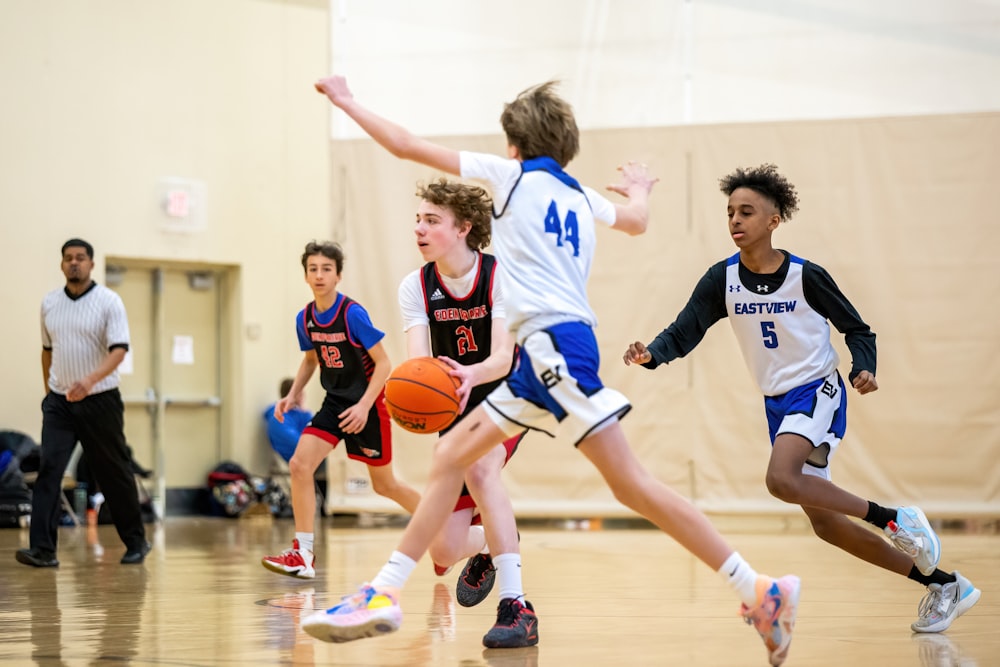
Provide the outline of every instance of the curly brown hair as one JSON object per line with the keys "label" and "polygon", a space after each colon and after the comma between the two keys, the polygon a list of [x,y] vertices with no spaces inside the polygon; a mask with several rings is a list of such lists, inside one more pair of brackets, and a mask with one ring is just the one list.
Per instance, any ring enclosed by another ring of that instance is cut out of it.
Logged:
{"label": "curly brown hair", "polygon": [[500,120],[509,144],[517,148],[522,160],[546,156],[552,158],[564,167],[579,153],[579,131],[571,105],[555,93],[556,81],[549,81],[522,91],[515,100],[505,105]]}
{"label": "curly brown hair", "polygon": [[461,183],[441,178],[428,184],[418,184],[416,195],[423,200],[451,211],[454,215],[459,228],[463,228],[466,222],[471,226],[466,239],[467,245],[473,250],[481,250],[489,245],[491,239],[492,199],[485,189],[478,186]]}
{"label": "curly brown hair", "polygon": [[795,187],[785,177],[778,173],[776,164],[765,163],[756,167],[746,169],[739,168],[719,181],[721,191],[729,197],[737,188],[748,188],[770,200],[777,208],[782,219],[787,222],[798,209],[798,197]]}

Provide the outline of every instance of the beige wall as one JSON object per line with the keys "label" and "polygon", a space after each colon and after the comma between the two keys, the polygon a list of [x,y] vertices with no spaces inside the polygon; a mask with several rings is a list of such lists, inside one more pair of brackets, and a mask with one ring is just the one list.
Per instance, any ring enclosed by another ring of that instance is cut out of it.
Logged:
{"label": "beige wall", "polygon": [[[0,238],[6,251],[0,272],[3,289],[0,370],[5,386],[0,426],[40,435],[38,306],[44,293],[62,284],[57,250],[66,237],[83,235],[96,245],[100,281],[106,256],[238,267],[235,360],[225,451],[245,465],[262,472],[266,459],[258,412],[275,397],[277,379],[294,371],[300,359],[290,319],[309,297],[297,261],[304,241],[332,236],[346,243],[348,258],[342,290],[368,306],[395,362],[404,357],[395,293],[400,278],[420,262],[411,240],[414,182],[436,174],[390,158],[367,141],[328,142],[328,103],[311,91],[311,81],[329,69],[327,2],[262,0],[7,0],[0,4]],[[649,339],[673,318],[708,265],[734,251],[724,231],[724,201],[714,183],[735,166],[776,161],[802,194],[802,212],[775,237],[778,244],[826,266],[878,334],[880,392],[850,399],[849,432],[835,460],[835,479],[851,490],[888,503],[916,500],[936,511],[1000,513],[1000,322],[992,307],[1000,288],[992,201],[1000,168],[1000,114],[588,131],[572,172],[593,186],[612,181],[616,164],[630,157],[648,162],[663,179],[655,191],[653,226],[644,238],[602,233],[591,289],[597,312],[605,381],[629,395],[636,408],[624,423],[636,449],[657,475],[709,509],[787,509],[768,498],[762,483],[768,445],[759,399],[725,323],[718,324],[691,357],[654,373],[620,367],[620,353],[627,341]],[[576,514],[621,512],[585,461],[565,443],[531,435],[507,471],[509,487],[521,512]],[[162,232],[155,184],[168,175],[195,178],[208,183],[208,229],[188,235]],[[397,433],[398,471],[408,480],[422,485],[433,440]],[[458,147],[502,152],[502,137],[492,135],[450,140]],[[309,396],[314,407],[322,396],[315,380]],[[243,332],[259,324],[260,337],[252,341]]]}
{"label": "beige wall", "polygon": [[[236,339],[223,344],[235,346],[236,373],[224,432],[231,434],[222,450],[254,470],[266,469],[266,446],[260,427],[260,411],[276,398],[278,379],[294,372],[300,359],[292,319],[309,297],[297,259],[306,240],[330,236],[327,104],[311,89],[311,82],[328,69],[328,4],[320,0],[171,0],[9,0],[0,4],[0,79],[4,103],[0,107],[0,238],[5,251],[0,277],[4,287],[1,372],[6,399],[0,403],[0,428],[15,428],[39,437],[41,390],[38,312],[42,295],[65,282],[59,270],[59,246],[70,236],[83,236],[97,247],[96,279],[103,280],[105,256],[238,266]],[[196,178],[207,183],[207,229],[190,235],[163,231],[156,184],[164,177]],[[251,341],[244,333],[248,324],[259,324],[260,338]],[[166,443],[175,451],[184,443]]]}
{"label": "beige wall", "polygon": [[[762,483],[769,450],[761,397],[746,370],[727,322],[719,322],[691,355],[654,372],[622,366],[621,355],[631,340],[649,341],[673,319],[708,266],[735,251],[726,231],[725,201],[716,181],[736,167],[774,161],[799,189],[802,210],[775,235],[775,244],[826,267],[878,335],[880,391],[863,397],[850,391],[848,434],[834,460],[834,481],[862,496],[887,503],[919,502],[931,512],[1000,514],[1000,322],[994,306],[1000,289],[1000,262],[995,258],[1000,229],[992,220],[1000,161],[1000,114],[591,131],[584,134],[582,155],[570,165],[570,172],[597,188],[615,179],[615,166],[628,158],[647,162],[662,179],[654,191],[651,228],[643,238],[602,231],[589,288],[598,317],[604,381],[628,395],[636,407],[623,423],[636,451],[655,474],[709,510],[793,511],[769,497]],[[376,321],[390,330],[389,349],[394,360],[405,354],[394,290],[402,276],[421,262],[413,244],[414,182],[437,175],[427,168],[397,161],[368,140],[332,144],[335,190],[345,190],[343,218],[354,259],[345,289],[368,305]],[[592,467],[565,442],[530,434],[507,469],[507,480],[520,513],[621,513]],[[398,466],[420,483],[432,442],[429,436],[399,436]],[[447,139],[455,147],[502,153],[501,136]],[[850,366],[842,336],[834,336],[845,375]]]}

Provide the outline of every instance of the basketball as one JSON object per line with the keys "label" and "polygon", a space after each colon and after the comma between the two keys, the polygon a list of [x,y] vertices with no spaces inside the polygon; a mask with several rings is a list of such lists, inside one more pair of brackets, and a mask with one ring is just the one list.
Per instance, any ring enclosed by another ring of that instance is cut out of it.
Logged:
{"label": "basketball", "polygon": [[450,375],[451,368],[445,363],[432,357],[416,357],[403,362],[392,371],[385,385],[386,406],[392,419],[405,430],[416,433],[435,433],[449,426],[458,415],[459,399],[457,392],[459,381]]}

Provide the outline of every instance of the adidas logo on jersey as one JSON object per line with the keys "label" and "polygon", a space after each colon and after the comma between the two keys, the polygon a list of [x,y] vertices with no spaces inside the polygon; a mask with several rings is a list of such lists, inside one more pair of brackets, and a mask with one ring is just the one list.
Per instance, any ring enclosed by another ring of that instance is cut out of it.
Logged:
{"label": "adidas logo on jersey", "polygon": [[439,300],[447,298],[443,294],[440,289],[435,289],[430,298],[430,300]]}

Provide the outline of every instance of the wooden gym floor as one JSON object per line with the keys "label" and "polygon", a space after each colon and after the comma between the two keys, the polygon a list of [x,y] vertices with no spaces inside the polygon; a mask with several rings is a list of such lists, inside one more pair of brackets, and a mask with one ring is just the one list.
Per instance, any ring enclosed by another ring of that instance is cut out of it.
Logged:
{"label": "wooden gym floor", "polygon": [[[149,529],[154,548],[143,566],[118,565],[123,549],[112,526],[60,528],[59,569],[36,569],[17,564],[13,551],[27,544],[27,529],[0,529],[0,664],[13,666],[140,665],[199,667],[234,665],[309,665],[437,667],[570,667],[598,665],[767,665],[764,649],[755,632],[738,619],[735,597],[716,576],[655,529],[562,530],[548,525],[526,524],[521,527],[525,591],[539,614],[540,645],[531,649],[485,650],[480,639],[495,619],[495,593],[479,607],[465,610],[454,601],[455,572],[438,579],[424,558],[404,591],[404,627],[393,635],[338,645],[317,642],[297,628],[301,613],[328,606],[378,571],[402,532],[398,524],[359,529],[353,521],[324,519],[318,537],[318,576],[313,582],[281,577],[261,568],[260,557],[287,548],[293,533],[292,521],[251,515],[238,520],[195,517],[171,518]],[[757,569],[773,574],[798,573],[804,581],[799,618],[787,666],[984,667],[1000,665],[1000,536],[993,523],[980,530],[943,531],[943,567],[961,571],[983,591],[981,602],[942,635],[911,635],[909,627],[925,589],[905,579],[868,566],[818,541],[796,520],[712,519]]]}

